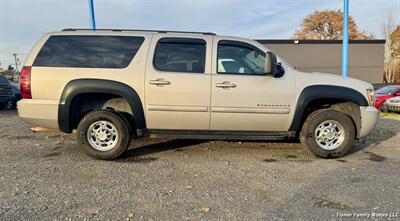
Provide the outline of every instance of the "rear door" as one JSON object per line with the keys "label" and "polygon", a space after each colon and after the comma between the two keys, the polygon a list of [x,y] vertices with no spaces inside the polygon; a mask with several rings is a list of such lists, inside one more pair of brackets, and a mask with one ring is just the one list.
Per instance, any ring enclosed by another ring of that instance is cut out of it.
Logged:
{"label": "rear door", "polygon": [[146,70],[145,93],[146,125],[150,129],[165,129],[188,130],[209,130],[210,120],[210,102],[211,68],[212,36],[206,35],[197,35],[193,36],[179,35],[174,36],[169,34],[167,35],[154,35],[150,46]]}

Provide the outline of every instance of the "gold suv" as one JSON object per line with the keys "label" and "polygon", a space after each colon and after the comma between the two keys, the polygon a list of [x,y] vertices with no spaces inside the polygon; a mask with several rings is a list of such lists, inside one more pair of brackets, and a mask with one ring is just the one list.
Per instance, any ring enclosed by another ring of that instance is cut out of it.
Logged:
{"label": "gold suv", "polygon": [[27,57],[21,73],[21,92],[23,99],[18,102],[19,117],[33,125],[58,129],[69,134],[76,128],[79,142],[88,155],[102,159],[113,159],[121,155],[128,147],[132,137],[168,137],[202,139],[281,140],[299,138],[315,155],[326,158],[343,156],[351,147],[353,140],[368,136],[377,123],[378,112],[373,106],[373,88],[371,84],[351,78],[343,79],[337,75],[321,73],[305,73],[297,70],[256,41],[236,37],[220,36],[210,33],[143,30],[101,30],[65,29],[59,32],[47,33],[34,46]]}

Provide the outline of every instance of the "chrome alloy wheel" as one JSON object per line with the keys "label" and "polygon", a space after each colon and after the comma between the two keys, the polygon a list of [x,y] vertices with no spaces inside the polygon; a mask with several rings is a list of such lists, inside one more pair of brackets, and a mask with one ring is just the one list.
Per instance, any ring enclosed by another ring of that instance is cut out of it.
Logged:
{"label": "chrome alloy wheel", "polygon": [[345,138],[345,132],[344,128],[339,122],[332,120],[326,120],[319,124],[315,131],[315,139],[318,146],[325,150],[333,150],[339,147],[343,142]]}
{"label": "chrome alloy wheel", "polygon": [[112,123],[108,121],[97,121],[93,123],[92,123],[88,129],[87,132],[87,139],[90,145],[97,150],[102,151],[107,151],[113,149],[116,145],[118,141],[119,137],[119,135],[115,125]]}

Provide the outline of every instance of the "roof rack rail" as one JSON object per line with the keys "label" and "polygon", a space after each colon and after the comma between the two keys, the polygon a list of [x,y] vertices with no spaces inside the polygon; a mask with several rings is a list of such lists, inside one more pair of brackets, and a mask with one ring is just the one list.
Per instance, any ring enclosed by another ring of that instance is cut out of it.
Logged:
{"label": "roof rack rail", "polygon": [[73,28],[64,28],[66,29],[62,29],[62,31],[105,31],[120,32],[124,31],[141,32],[148,32],[167,33],[172,33],[191,34],[195,34],[212,35],[216,35],[215,33],[209,32],[199,32],[181,31],[176,31],[158,30],[149,30],[131,29],[94,29],[96,30],[90,29],[85,29],[77,28],[79,29]]}

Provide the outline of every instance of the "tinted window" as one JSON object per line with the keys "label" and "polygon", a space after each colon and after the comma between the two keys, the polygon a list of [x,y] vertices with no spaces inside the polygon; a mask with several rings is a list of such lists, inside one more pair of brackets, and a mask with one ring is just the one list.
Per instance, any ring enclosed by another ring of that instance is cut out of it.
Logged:
{"label": "tinted window", "polygon": [[178,72],[200,73],[204,73],[205,67],[205,63],[206,43],[203,39],[175,38],[163,38],[157,43],[155,51],[154,60],[154,65],[156,69],[161,71]]}
{"label": "tinted window", "polygon": [[118,36],[53,36],[49,38],[40,51],[33,64],[35,66],[60,67],[94,68],[122,68],[127,67],[134,56],[139,49],[144,40],[144,37]]}
{"label": "tinted window", "polygon": [[265,75],[264,66],[266,54],[259,49],[251,45],[244,43],[240,42],[228,41],[222,41],[218,44],[217,61],[218,68],[217,66],[218,73],[225,74],[238,74],[261,75]]}

